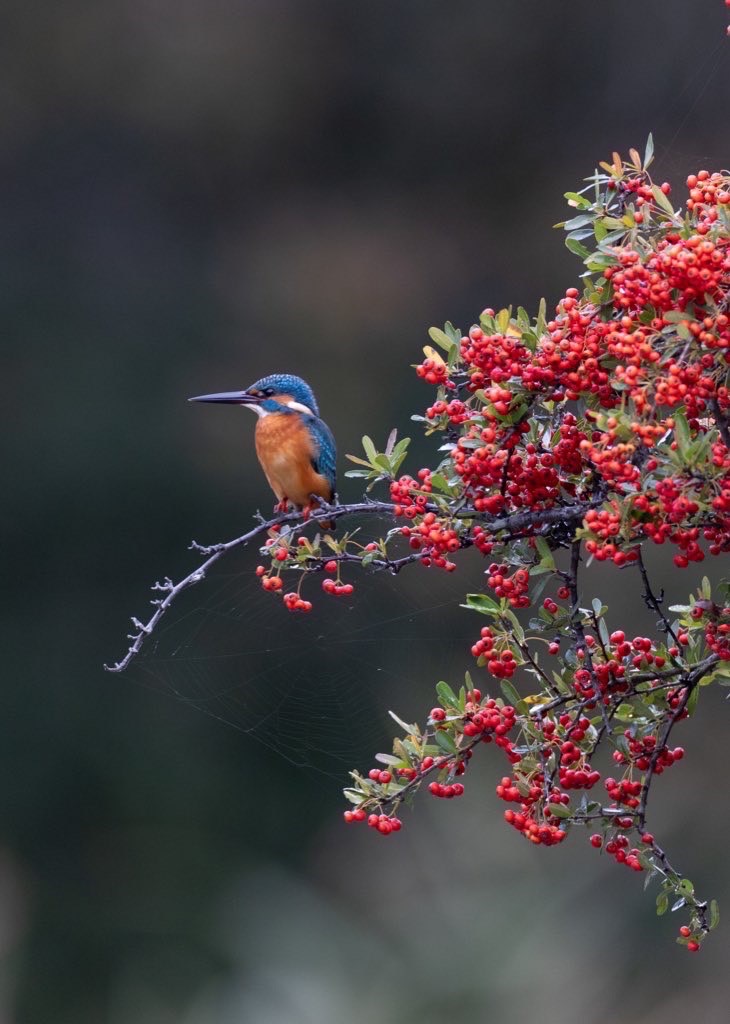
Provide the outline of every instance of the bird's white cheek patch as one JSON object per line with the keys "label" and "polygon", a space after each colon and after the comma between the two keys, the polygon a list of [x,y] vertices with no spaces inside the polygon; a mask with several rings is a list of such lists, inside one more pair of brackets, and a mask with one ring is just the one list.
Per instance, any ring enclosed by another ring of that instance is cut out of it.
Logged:
{"label": "bird's white cheek patch", "polygon": [[287,403],[289,408],[306,415],[313,415],[312,410],[308,407],[302,403],[292,400]]}

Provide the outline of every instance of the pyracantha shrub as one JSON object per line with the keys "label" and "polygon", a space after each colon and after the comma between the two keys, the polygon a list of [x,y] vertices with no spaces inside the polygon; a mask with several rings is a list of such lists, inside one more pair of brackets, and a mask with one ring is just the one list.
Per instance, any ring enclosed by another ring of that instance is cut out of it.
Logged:
{"label": "pyracantha shrub", "polygon": [[[651,180],[651,139],[646,153],[603,163],[580,192],[568,193],[567,246],[582,262],[581,288],[570,286],[550,316],[543,302],[535,318],[522,309],[485,310],[465,335],[450,325],[433,329],[417,373],[434,391],[423,414],[413,417],[437,443],[435,464],[403,475],[409,440],[391,438],[382,453],[364,437],[364,457],[350,457],[357,467],[348,474],[388,489],[383,500],[322,508],[308,522],[366,515],[389,516],[393,524],[381,538],[363,543],[358,532],[302,534],[307,525],[300,513],[282,514],[228,544],[200,549],[207,560],[178,585],[166,579],[153,618],[137,628],[124,668],[179,591],[202,578],[210,564],[231,548],[266,534],[259,574],[263,588],[280,596],[290,611],[311,609],[310,578],[318,576],[326,599],[352,595],[351,568],[359,566],[397,571],[412,562],[434,571],[455,571],[457,551],[473,547],[484,558],[484,588],[465,599],[486,625],[475,628],[472,672],[460,687],[438,682],[436,703],[421,725],[398,721],[403,733],[367,774],[353,772],[345,821],[366,823],[383,836],[400,830],[399,808],[424,785],[435,798],[459,798],[471,758],[487,744],[499,748],[505,767],[495,786],[506,823],[535,845],[559,846],[579,824],[590,827],[589,843],[629,869],[659,878],[658,912],[686,908],[678,941],[694,952],[717,921],[717,907],[700,899],[648,828],[648,801],[653,780],[683,760],[673,730],[695,710],[701,688],[713,682],[730,686],[730,599],[727,586],[704,580],[698,592],[669,608],[652,586],[644,560],[647,549],[660,544],[678,569],[730,551],[730,174],[701,170],[687,178],[687,196],[675,202],[670,184]],[[603,601],[583,596],[592,561],[610,562],[616,572],[629,573],[657,621],[656,636],[630,636],[625,629],[608,629]],[[610,773],[596,766],[598,751],[610,750]]]}

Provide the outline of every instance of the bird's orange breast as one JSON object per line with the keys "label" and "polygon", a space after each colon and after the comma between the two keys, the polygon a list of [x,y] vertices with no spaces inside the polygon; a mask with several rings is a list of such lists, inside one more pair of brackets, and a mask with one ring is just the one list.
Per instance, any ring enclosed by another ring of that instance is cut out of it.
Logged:
{"label": "bird's orange breast", "polygon": [[287,500],[299,507],[310,506],[312,493],[328,501],[332,498],[332,490],[326,478],[314,470],[312,459],[316,454],[313,440],[306,426],[298,416],[290,413],[272,413],[258,419],[255,438],[257,456],[269,483],[279,501]]}

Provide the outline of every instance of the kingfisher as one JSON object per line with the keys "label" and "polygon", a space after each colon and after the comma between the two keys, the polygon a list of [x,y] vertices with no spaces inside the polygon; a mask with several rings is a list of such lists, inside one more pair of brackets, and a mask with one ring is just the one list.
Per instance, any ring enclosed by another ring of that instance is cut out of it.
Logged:
{"label": "kingfisher", "polygon": [[[209,394],[193,397],[189,401],[240,405],[251,409],[257,416],[255,439],[257,456],[268,482],[278,501],[276,510],[285,511],[290,505],[307,513],[319,507],[319,498],[331,504],[336,492],[336,443],[330,428],[319,416],[318,405],[312,388],[302,378],[288,374],[276,373],[261,378],[244,390]],[[334,522],[322,522],[324,529],[334,529]]]}

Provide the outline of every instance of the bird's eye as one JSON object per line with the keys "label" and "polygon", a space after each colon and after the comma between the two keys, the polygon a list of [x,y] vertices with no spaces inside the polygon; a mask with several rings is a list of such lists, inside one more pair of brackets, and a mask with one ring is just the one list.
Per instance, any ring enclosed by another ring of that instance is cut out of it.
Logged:
{"label": "bird's eye", "polygon": [[264,394],[266,397],[270,397],[275,394],[275,390],[273,387],[269,387],[265,389]]}

